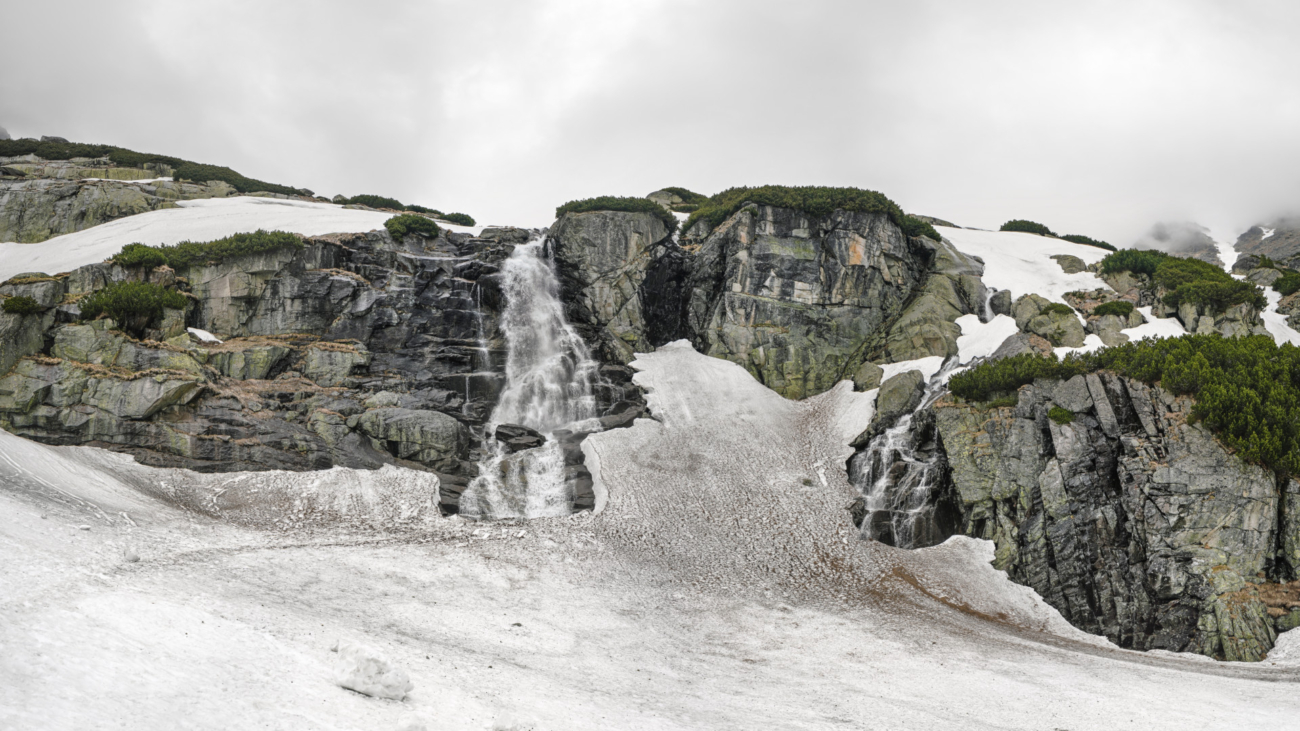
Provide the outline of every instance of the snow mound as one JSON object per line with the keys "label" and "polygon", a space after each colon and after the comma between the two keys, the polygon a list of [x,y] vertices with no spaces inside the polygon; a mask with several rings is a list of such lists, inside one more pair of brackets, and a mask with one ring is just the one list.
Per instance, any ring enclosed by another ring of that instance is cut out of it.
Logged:
{"label": "snow mound", "polygon": [[[334,204],[294,200],[242,196],[229,198],[180,201],[177,208],[158,210],[126,217],[81,231],[53,238],[38,244],[0,243],[0,282],[23,272],[59,273],[104,260],[120,251],[127,244],[169,245],[185,241],[207,241],[260,229],[286,231],[310,236],[334,233],[359,233],[381,228],[391,213],[350,209]],[[478,228],[439,223],[442,227],[455,231],[478,232]]]}
{"label": "snow mound", "polygon": [[955,321],[963,331],[957,340],[960,362],[965,364],[976,358],[981,358],[991,356],[1007,338],[1019,332],[1014,319],[1005,315],[997,315],[987,323],[982,323],[977,315],[970,314],[959,317]]}
{"label": "snow mound", "polygon": [[222,343],[222,341],[208,331],[192,327],[186,329],[191,334],[203,342],[216,343]]}
{"label": "snow mound", "polygon": [[1035,293],[1050,300],[1064,303],[1063,294],[1070,291],[1109,288],[1100,278],[1089,272],[1065,274],[1058,262],[1049,257],[1060,254],[1073,255],[1088,264],[1097,263],[1110,252],[1097,247],[1075,244],[1059,239],[1018,232],[993,232],[943,227],[935,228],[962,253],[979,257],[984,263],[983,283],[990,288],[1010,291],[1013,300],[1029,293]]}
{"label": "snow mound", "polygon": [[341,687],[374,697],[403,700],[414,687],[407,673],[396,667],[381,653],[375,648],[355,642],[342,640],[333,648],[337,655],[334,665],[334,679]]}

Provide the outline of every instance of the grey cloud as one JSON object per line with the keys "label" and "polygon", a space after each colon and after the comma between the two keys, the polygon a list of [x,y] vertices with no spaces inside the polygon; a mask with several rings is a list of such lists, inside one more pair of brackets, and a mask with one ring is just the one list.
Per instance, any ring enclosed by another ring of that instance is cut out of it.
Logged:
{"label": "grey cloud", "polygon": [[10,3],[4,14],[11,27],[61,28],[55,48],[45,34],[13,34],[0,51],[0,120],[18,135],[58,134],[230,165],[248,175],[329,193],[373,192],[474,215],[484,221],[545,225],[562,201],[602,194],[640,195],[669,184],[709,193],[736,185],[768,183],[852,185],[880,190],[911,210],[986,229],[1019,217],[1118,243],[1138,239],[1155,221],[1196,220],[1219,232],[1300,210],[1300,92],[1292,69],[1300,68],[1300,50],[1290,37],[1300,13],[1295,3],[1190,1],[1042,3],[1025,1],[815,2],[664,1],[631,3],[573,0],[567,2],[385,3]]}

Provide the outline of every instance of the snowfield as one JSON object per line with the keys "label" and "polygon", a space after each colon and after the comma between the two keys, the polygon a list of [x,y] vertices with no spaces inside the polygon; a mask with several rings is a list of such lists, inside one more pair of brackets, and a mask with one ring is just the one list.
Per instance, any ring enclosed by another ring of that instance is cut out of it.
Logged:
{"label": "snowfield", "polygon": [[936,226],[937,231],[963,253],[979,257],[984,263],[983,283],[990,288],[1010,291],[1013,301],[1027,293],[1035,293],[1049,300],[1064,303],[1063,294],[1075,290],[1110,289],[1099,277],[1088,272],[1065,274],[1060,265],[1049,256],[1062,254],[1076,256],[1086,264],[1093,264],[1104,258],[1109,252],[1097,247],[1075,244],[1060,239],[1019,232],[994,232]]}
{"label": "snowfield", "polygon": [[[584,445],[602,496],[600,514],[485,524],[408,512],[435,484],[416,484],[413,473],[253,473],[206,475],[141,467],[127,457],[90,448],[52,448],[0,433],[0,674],[0,729],[394,729],[413,720],[433,729],[1115,729],[1287,728],[1300,710],[1300,668],[1285,634],[1276,661],[1245,665],[1124,651],[1072,628],[1029,590],[991,568],[992,544],[962,537],[930,549],[905,551],[859,541],[844,508],[853,493],[843,469],[849,442],[871,419],[871,397],[845,385],[801,402],[785,401],[729,362],[702,356],[680,341],[633,362],[655,418],[591,437]],[[338,687],[332,648],[341,642],[372,646],[414,685],[405,701],[375,699]],[[342,517],[314,506],[344,506]]]}
{"label": "snowfield", "polygon": [[[279,230],[308,235],[364,232],[380,228],[394,214],[346,208],[327,203],[256,197],[234,197],[230,198],[180,201],[177,208],[158,210],[126,217],[34,244],[0,243],[0,282],[24,272],[61,273],[104,260],[120,251],[125,244],[140,243],[153,245],[174,244],[183,241],[208,241],[238,233],[266,230]],[[481,228],[439,223],[442,227],[455,231],[477,232]]]}

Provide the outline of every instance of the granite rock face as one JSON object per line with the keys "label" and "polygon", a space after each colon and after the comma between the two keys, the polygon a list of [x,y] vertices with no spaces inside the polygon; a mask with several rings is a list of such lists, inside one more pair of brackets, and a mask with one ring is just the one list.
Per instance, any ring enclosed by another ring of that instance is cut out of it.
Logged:
{"label": "granite rock face", "polygon": [[[303,246],[229,259],[176,272],[163,267],[147,272],[100,262],[57,277],[30,274],[0,285],[0,296],[32,296],[46,310],[32,315],[0,315],[0,428],[49,444],[88,444],[130,453],[143,463],[213,472],[240,470],[321,470],[337,465],[372,469],[391,463],[438,474],[443,511],[453,511],[484,450],[484,428],[504,382],[505,346],[498,324],[504,304],[498,268],[513,249],[514,229],[490,239],[452,233],[433,240],[394,241],[385,231],[308,238]],[[75,303],[80,296],[113,282],[144,279],[176,286],[192,295],[187,311],[175,310],[141,342],[124,335],[109,318],[82,323]],[[605,366],[595,388],[601,415],[618,417],[642,400],[627,368]],[[224,342],[203,342],[185,333],[186,326],[208,330]],[[581,450],[573,479],[581,484]]]}
{"label": "granite rock face", "polygon": [[751,205],[738,212],[688,249],[677,245],[654,216],[637,213],[601,212],[565,215],[549,233],[547,245],[554,253],[570,318],[604,361],[617,363],[676,339],[689,338],[701,352],[741,364],[767,386],[792,399],[816,394],[857,373],[863,363],[874,360],[884,362],[955,353],[960,328],[952,322],[963,314],[982,311],[986,295],[979,277],[983,266],[944,243],[906,236],[886,215],[837,211],[818,218],[790,209]]}
{"label": "granite rock face", "polygon": [[[1297,508],[1269,471],[1243,462],[1223,448],[1204,427],[1188,422],[1191,401],[1127,378],[1101,372],[1065,381],[1040,381],[1020,389],[1018,405],[984,410],[943,397],[932,409],[949,470],[944,493],[960,507],[963,533],[995,541],[997,565],[1018,582],[1030,586],[1074,625],[1128,648],[1195,652],[1226,660],[1260,660],[1273,644],[1277,628],[1261,594],[1295,576],[1297,533]],[[1062,424],[1046,417],[1054,405],[1072,412],[1073,420]]]}
{"label": "granite rock face", "polygon": [[1013,306],[1013,315],[1018,328],[1022,331],[1038,335],[1051,342],[1054,347],[1080,347],[1084,345],[1085,333],[1084,326],[1075,312],[1067,306],[1052,302],[1036,294],[1030,293],[1018,298]]}

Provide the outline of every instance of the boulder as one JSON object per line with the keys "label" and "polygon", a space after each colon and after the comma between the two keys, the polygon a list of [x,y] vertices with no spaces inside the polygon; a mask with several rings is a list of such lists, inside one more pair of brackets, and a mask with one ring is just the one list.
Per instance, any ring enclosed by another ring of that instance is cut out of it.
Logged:
{"label": "boulder", "polygon": [[[278,363],[292,351],[286,346],[267,344],[254,344],[245,348],[236,350],[212,350],[208,356],[208,364],[219,371],[223,376],[238,380],[262,380],[267,378]],[[315,362],[316,369],[322,368],[321,363]],[[318,369],[315,374],[321,375]],[[322,376],[328,380],[330,376]]]}
{"label": "boulder", "polygon": [[[954,321],[965,313],[983,316],[987,292],[980,278],[983,272],[983,263],[960,252],[945,241],[933,244],[934,251],[923,288],[918,292],[886,333],[884,346],[877,359],[893,362],[912,360],[932,356],[948,357],[958,354],[957,339],[961,334],[961,328]],[[923,243],[930,244],[929,239],[921,239]]]}
{"label": "boulder", "polygon": [[1052,353],[1052,345],[1045,338],[1031,333],[1018,333],[1007,338],[989,358],[990,362],[1030,352],[1045,355]]}
{"label": "boulder", "polygon": [[394,408],[372,409],[355,418],[355,427],[371,438],[375,449],[387,452],[396,458],[411,460],[444,471],[454,470],[459,460],[464,454],[468,436],[464,425],[452,416],[437,411]]}
{"label": "boulder", "polygon": [[516,227],[484,227],[479,234],[479,238],[488,239],[499,243],[514,244],[525,244],[535,236],[530,230]]}
{"label": "boulder", "polygon": [[414,687],[406,672],[394,666],[389,659],[376,649],[362,644],[344,640],[337,643],[333,649],[337,654],[334,663],[333,673],[335,682],[342,687],[369,696],[402,701]]}
{"label": "boulder", "polygon": [[504,446],[509,453],[540,447],[545,444],[546,438],[543,434],[525,426],[513,424],[498,425],[494,433],[496,440]]}
{"label": "boulder", "polygon": [[1030,293],[1018,298],[1013,307],[1013,314],[1017,325],[1021,330],[1042,336],[1056,347],[1080,347],[1084,345],[1085,333],[1084,326],[1073,309],[1066,305],[1052,302],[1036,294]]}
{"label": "boulder", "polygon": [[1246,279],[1251,282],[1267,289],[1278,279],[1282,276],[1282,272],[1274,268],[1257,268],[1249,271],[1246,275]]}
{"label": "boulder", "polygon": [[875,409],[869,427],[852,442],[852,446],[859,448],[864,447],[873,438],[893,426],[902,416],[912,413],[920,404],[924,396],[925,388],[925,378],[920,370],[910,370],[891,377],[882,383],[876,398]]}
{"label": "boulder", "polygon": [[1066,274],[1072,274],[1082,272],[1087,269],[1086,263],[1078,257],[1071,255],[1060,254],[1050,256],[1051,259],[1055,260]]}
{"label": "boulder", "polygon": [[854,390],[859,391],[867,391],[876,388],[880,386],[884,371],[880,366],[870,362],[864,362],[853,375]]}
{"label": "boulder", "polygon": [[1012,299],[1010,290],[997,290],[992,296],[989,301],[990,309],[994,315],[1001,315],[1012,316]]}

